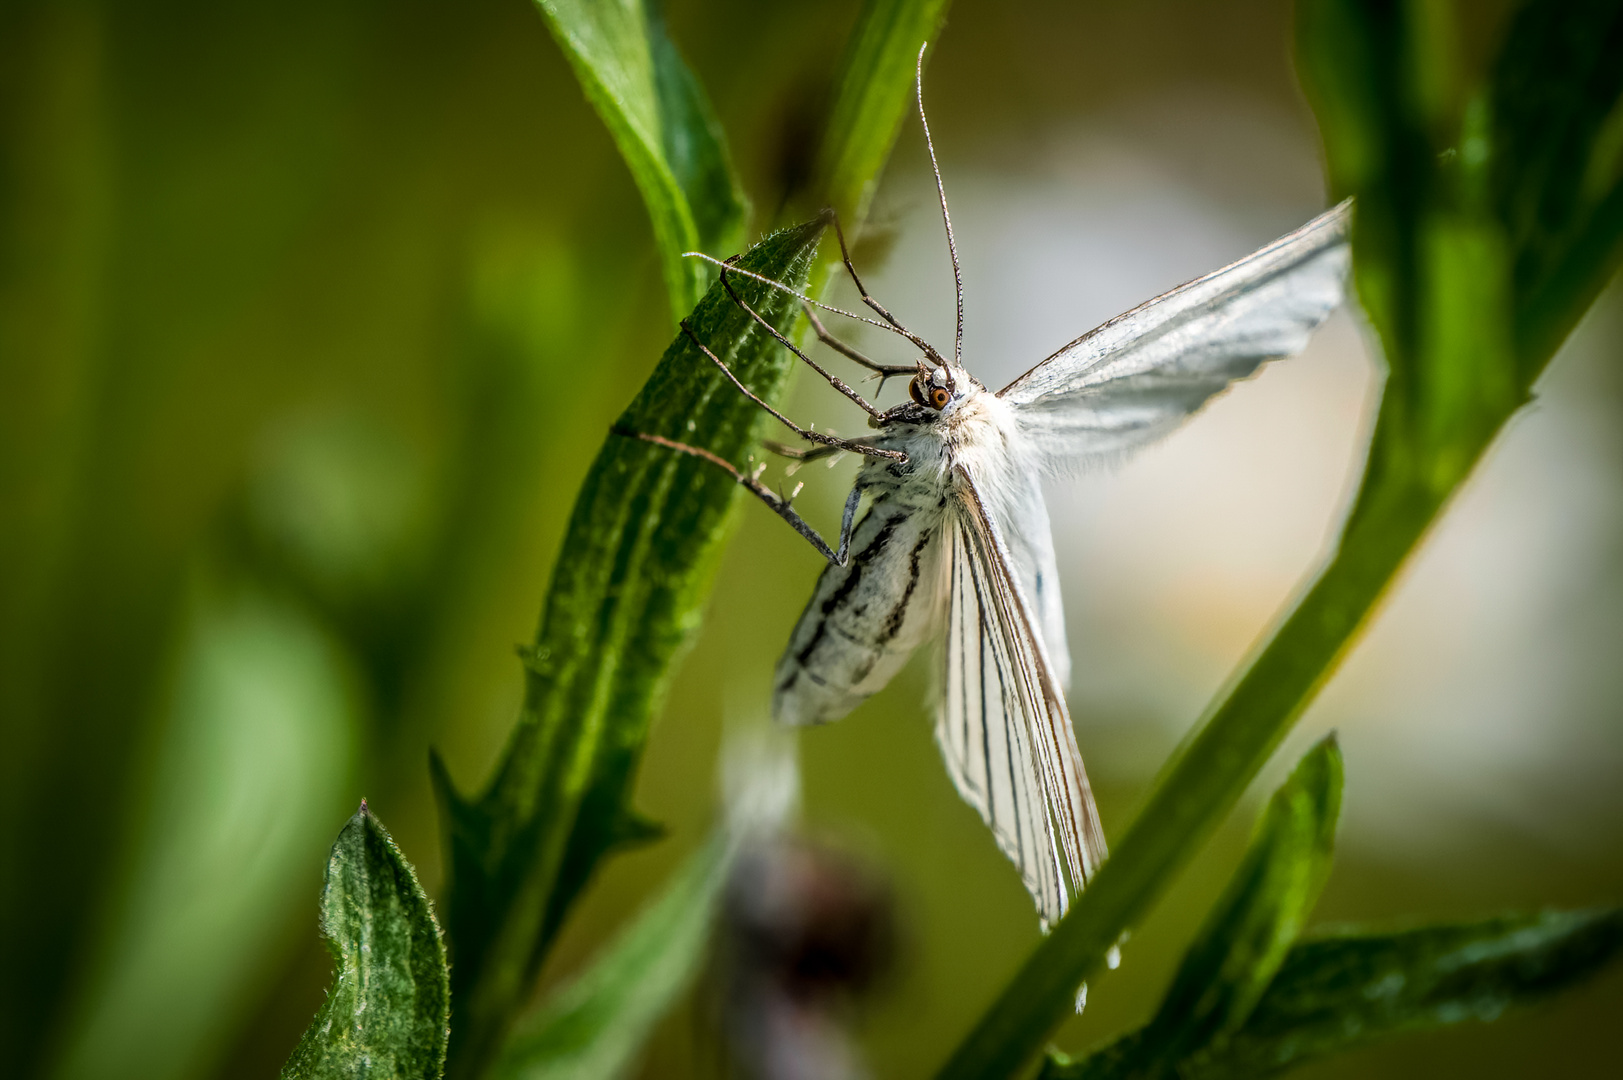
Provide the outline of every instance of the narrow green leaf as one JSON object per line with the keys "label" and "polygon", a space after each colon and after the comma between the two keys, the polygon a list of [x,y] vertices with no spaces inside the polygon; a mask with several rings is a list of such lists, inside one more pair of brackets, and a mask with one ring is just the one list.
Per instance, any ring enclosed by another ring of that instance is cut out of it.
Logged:
{"label": "narrow green leaf", "polygon": [[868,0],[850,37],[837,81],[834,102],[819,151],[817,193],[853,232],[865,217],[878,177],[910,105],[919,49],[937,33],[945,20],[949,0]]}
{"label": "narrow green leaf", "polygon": [[1192,1064],[1183,1075],[1193,1080],[1233,1080],[1279,1075],[1299,1065],[1403,1033],[1496,1019],[1507,1009],[1536,1001],[1587,980],[1623,952],[1623,910],[1613,909],[1503,916],[1474,923],[1438,926],[1385,935],[1345,933],[1296,945],[1245,1026],[1212,1059]]}
{"label": "narrow green leaf", "polygon": [[277,939],[264,930],[304,919],[309,897],[305,877],[329,842],[333,813],[345,807],[355,731],[360,722],[344,649],[301,607],[280,594],[201,573],[181,639],[172,701],[158,747],[151,799],[134,815],[140,822],[124,902],[115,916],[103,969],[52,1075],[58,1080],[87,1080],[122,1075],[169,1078],[202,1075],[255,990],[254,976],[265,969]]}
{"label": "narrow green leaf", "polygon": [[1309,752],[1273,796],[1258,822],[1256,833],[1230,883],[1205,920],[1177,972],[1159,1010],[1146,1028],[1083,1060],[1072,1063],[1052,1058],[1043,1073],[1044,1080],[1116,1080],[1120,1078],[1171,1076],[1191,1057],[1205,1056],[1241,1027],[1266,991],[1312,910],[1329,870],[1344,773],[1339,749],[1332,735]]}
{"label": "narrow green leaf", "polygon": [[[459,797],[440,767],[435,771],[448,833],[450,880],[447,914],[453,948],[457,1024],[448,1069],[452,1076],[475,1076],[493,1059],[570,905],[606,851],[641,833],[627,806],[631,780],[672,663],[693,634],[739,487],[716,466],[633,438],[609,435],[575,503],[535,644],[526,653],[527,689],[524,710],[491,786],[474,802]],[[740,464],[758,444],[766,414],[741,395],[685,335],[678,335],[616,428],[678,439]],[[689,325],[758,394],[770,401],[780,392],[793,359],[717,286],[690,316]],[[799,286],[804,281],[824,225],[818,221],[770,235],[742,258],[741,267]],[[734,279],[738,292],[768,320],[787,326],[795,312],[793,299],[754,281]]]}
{"label": "narrow green leaf", "polygon": [[347,1080],[367,1077],[436,1080],[441,1075],[447,1046],[450,997],[445,952],[430,904],[408,862],[364,802],[341,832],[330,854],[322,900],[322,930],[337,963],[336,978],[327,998],[281,1073],[284,1080]]}
{"label": "narrow green leaf", "polygon": [[656,5],[636,0],[536,0],[553,35],[568,58],[588,98],[611,133],[643,197],[653,225],[674,320],[695,306],[712,276],[701,261],[682,259],[683,251],[701,250],[721,258],[735,253],[741,245],[748,202],[731,164],[722,130],[702,90],[668,36]]}
{"label": "narrow green leaf", "polygon": [[1332,735],[1310,752],[1273,796],[1257,827],[1257,834],[1226,891],[1209,914],[1183,962],[1151,1027],[1152,1039],[1182,1057],[1198,1051],[1237,1029],[1257,1004],[1304,925],[1329,873],[1341,797],[1343,768],[1340,751]]}
{"label": "narrow green leaf", "polygon": [[1042,1080],[1123,1080],[1175,1075],[1182,1080],[1254,1080],[1283,1074],[1299,1066],[1399,1035],[1471,1022],[1490,1022],[1510,1008],[1531,1004],[1589,979],[1623,952],[1623,909],[1609,909],[1502,916],[1477,922],[1426,927],[1387,935],[1348,930],[1294,944],[1239,1030],[1202,1052],[1171,1057],[1161,1054],[1153,1026],[1134,1033],[1079,1061],[1058,1058],[1046,1068]]}
{"label": "narrow green leaf", "polygon": [[581,975],[546,1004],[539,1015],[508,1043],[493,1073],[495,1080],[608,1080],[626,1074],[654,1026],[692,982],[703,961],[716,906],[730,862],[726,840],[716,836],[681,867],[662,892]]}
{"label": "narrow green leaf", "polygon": [[[1098,875],[952,1055],[941,1076],[963,1078],[1013,1074],[1035,1053],[1070,1012],[1073,988],[1088,978],[1123,931],[1135,924],[1233,805],[1328,678],[1404,562],[1623,257],[1623,194],[1596,210],[1600,238],[1577,243],[1547,295],[1515,300],[1506,331],[1506,268],[1518,258],[1503,225],[1473,197],[1479,147],[1463,155],[1437,143],[1441,116],[1461,117],[1461,136],[1484,137],[1463,90],[1454,104],[1441,103],[1439,84],[1416,85],[1447,27],[1407,17],[1408,5],[1341,0],[1298,0],[1298,65],[1322,126],[1334,192],[1357,196],[1353,259],[1359,297],[1383,344],[1388,373],[1363,481],[1332,560],[1200,723]],[[1549,4],[1565,35],[1610,34],[1602,6]],[[1543,50],[1531,64],[1530,78],[1558,77],[1559,50]],[[1514,157],[1499,157],[1500,167],[1516,170]]]}

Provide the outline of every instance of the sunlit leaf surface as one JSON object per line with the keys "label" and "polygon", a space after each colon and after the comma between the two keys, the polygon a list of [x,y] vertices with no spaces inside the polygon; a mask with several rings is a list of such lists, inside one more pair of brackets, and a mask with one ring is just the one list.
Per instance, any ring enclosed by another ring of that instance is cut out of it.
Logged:
{"label": "sunlit leaf surface", "polygon": [[281,1073],[284,1080],[353,1080],[393,1078],[400,1080],[438,1080],[446,1053],[450,1000],[445,953],[431,907],[413,871],[389,835],[364,803],[341,832],[329,858],[320,925],[338,967],[326,1000]]}

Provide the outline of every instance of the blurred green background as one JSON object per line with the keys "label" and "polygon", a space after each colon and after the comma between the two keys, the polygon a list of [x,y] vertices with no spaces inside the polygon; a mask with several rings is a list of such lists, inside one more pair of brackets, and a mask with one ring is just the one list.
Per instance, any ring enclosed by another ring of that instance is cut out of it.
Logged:
{"label": "blurred green background", "polygon": [[[273,1076],[320,1000],[329,972],[314,905],[327,846],[364,794],[434,890],[440,855],[425,754],[439,746],[464,791],[481,785],[519,709],[517,643],[529,638],[574,491],[609,424],[651,369],[671,330],[645,212],[609,139],[527,1],[235,5],[8,1],[0,11],[0,1038],[17,1076],[167,1078]],[[1623,897],[1623,377],[1623,297],[1614,283],[1416,561],[1369,635],[1278,757],[1284,764],[1323,729],[1341,729],[1349,780],[1338,862],[1317,917],[1367,921],[1592,904]],[[1316,133],[1291,71],[1286,2],[1002,3],[958,0],[928,72],[928,99],[966,267],[968,364],[994,386],[1115,312],[1251,250],[1324,206]],[[1108,830],[1118,835],[1162,760],[1322,550],[1356,469],[1376,372],[1355,318],[1339,315],[1304,355],[1228,395],[1161,448],[1050,488],[1076,670],[1072,707]],[[919,1075],[938,1063],[1038,938],[1030,900],[972,811],[954,795],[931,744],[922,664],[847,720],[802,736],[807,820],[888,867],[907,923],[903,968],[861,1021],[876,1075]],[[672,837],[607,865],[548,965],[549,982],[575,969],[699,840],[714,815],[716,753],[727,726],[764,723],[771,666],[816,575],[816,554],[753,505],[726,556],[701,642],[682,667],[642,768],[637,801]],[[714,101],[763,221],[795,171],[857,5],[673,1],[671,31]],[[1623,977],[1615,972],[1567,1000],[1490,1027],[1426,1036],[1303,1072],[1317,1077],[1603,1075],[1622,1050]],[[917,126],[908,125],[879,193],[870,284],[900,317],[936,341],[951,338],[950,280]],[[1059,1040],[1075,1051],[1143,1019],[1242,847],[1253,809],[1244,808],[1179,884]],[[647,1076],[689,1076],[711,1067],[697,1007],[670,1017],[651,1048]],[[802,379],[791,411],[839,430],[860,425],[824,388]],[[834,524],[849,467],[801,474],[813,517]],[[1502,4],[1468,7],[1480,49],[1490,50]]]}

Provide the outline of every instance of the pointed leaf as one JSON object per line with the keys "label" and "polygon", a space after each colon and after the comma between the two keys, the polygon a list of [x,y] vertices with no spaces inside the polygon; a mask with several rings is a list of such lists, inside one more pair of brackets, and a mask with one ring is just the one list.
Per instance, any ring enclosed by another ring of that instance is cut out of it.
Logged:
{"label": "pointed leaf", "polygon": [[582,975],[553,997],[543,1008],[539,1016],[509,1042],[493,1074],[495,1080],[603,1080],[626,1074],[656,1023],[691,984],[700,967],[729,862],[726,842],[718,836],[688,859],[665,887],[664,893],[627,926]]}
{"label": "pointed leaf", "polygon": [[[631,780],[674,658],[697,629],[703,599],[740,487],[716,466],[633,438],[610,434],[582,486],[553,576],[538,637],[526,654],[527,691],[524,711],[489,788],[476,801],[459,797],[440,767],[435,772],[448,834],[449,887],[447,917],[453,947],[457,1021],[448,1069],[453,1076],[476,1076],[496,1054],[570,905],[606,852],[645,831],[626,826]],[[755,447],[767,415],[739,393],[685,335],[679,334],[615,428],[675,438],[740,464]],[[784,385],[793,358],[744,314],[718,284],[693,313],[688,324],[757,393],[771,401]],[[796,285],[803,284],[823,226],[818,221],[770,235],[742,258],[741,267]],[[765,318],[787,326],[795,313],[794,300],[758,282],[734,279],[734,287]]]}
{"label": "pointed leaf", "polygon": [[674,320],[697,304],[711,276],[702,261],[682,259],[682,252],[698,249],[721,258],[735,253],[742,243],[747,202],[730,160],[722,130],[704,94],[668,36],[656,5],[636,0],[537,0],[550,30],[571,63],[587,97],[611,133],[641,193],[653,224]]}
{"label": "pointed leaf", "polygon": [[410,865],[364,802],[342,830],[330,854],[322,900],[322,930],[337,963],[336,978],[327,998],[282,1071],[283,1080],[353,1080],[390,1078],[436,1080],[441,1074],[447,1046],[450,997],[445,953],[431,907]]}
{"label": "pointed leaf", "polygon": [[1623,909],[1504,916],[1475,923],[1439,926],[1383,935],[1347,933],[1297,944],[1246,1025],[1210,1060],[1189,1069],[1185,1075],[1202,1080],[1275,1076],[1304,1063],[1403,1033],[1495,1019],[1509,1008],[1531,1003],[1591,978],[1623,950]]}
{"label": "pointed leaf", "polygon": [[1257,828],[1257,834],[1223,896],[1209,914],[1176,975],[1162,1007],[1151,1024],[1154,1039],[1184,1057],[1239,1027],[1261,998],[1309,916],[1330,869],[1335,828],[1341,800],[1342,760],[1333,735],[1310,752],[1273,796]]}

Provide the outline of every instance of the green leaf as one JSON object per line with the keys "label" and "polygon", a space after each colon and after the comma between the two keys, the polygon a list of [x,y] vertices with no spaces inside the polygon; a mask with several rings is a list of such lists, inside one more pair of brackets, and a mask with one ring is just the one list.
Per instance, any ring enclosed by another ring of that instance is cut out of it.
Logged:
{"label": "green leaf", "polygon": [[1208,915],[1184,959],[1157,1014],[1146,1028],[1075,1064],[1049,1063],[1043,1074],[1045,1080],[1110,1080],[1114,1078],[1170,1076],[1191,1056],[1204,1055],[1241,1027],[1263,996],[1309,916],[1330,869],[1335,826],[1339,813],[1343,768],[1339,749],[1332,735],[1310,751],[1272,797],[1258,823],[1255,836],[1227,888]]}
{"label": "green leaf", "polygon": [[[1298,66],[1323,130],[1333,192],[1357,197],[1352,249],[1358,296],[1383,345],[1388,371],[1366,471],[1333,558],[1202,719],[1108,860],[1051,935],[1041,943],[949,1060],[941,1075],[958,1079],[1015,1073],[1071,1012],[1073,989],[1095,971],[1114,942],[1143,915],[1232,806],[1345,655],[1391,581],[1505,422],[1529,395],[1536,377],[1623,258],[1623,196],[1609,196],[1594,210],[1588,231],[1538,295],[1517,295],[1510,273],[1523,257],[1507,221],[1480,195],[1485,161],[1504,171],[1497,183],[1536,200],[1566,181],[1539,180],[1514,158],[1479,146],[1490,130],[1471,101],[1501,94],[1493,85],[1474,95],[1454,83],[1451,35],[1438,4],[1421,13],[1422,0],[1377,5],[1355,0],[1298,0]],[[1561,41],[1592,34],[1611,40],[1615,5],[1544,5],[1559,26]],[[1519,69],[1528,79],[1566,80],[1561,50],[1532,48]],[[1612,84],[1596,79],[1582,89],[1603,116],[1617,104]]]}
{"label": "green leaf", "polygon": [[636,0],[537,0],[548,26],[570,62],[588,98],[613,137],[643,197],[653,225],[674,321],[696,304],[713,276],[701,261],[681,258],[684,251],[700,250],[721,258],[735,253],[741,245],[748,203],[731,163],[722,130],[702,90],[668,37],[657,5]]}
{"label": "green leaf", "polygon": [[408,862],[364,802],[341,832],[330,854],[322,900],[322,930],[337,963],[337,976],[327,998],[282,1071],[283,1080],[319,1080],[367,1077],[436,1080],[441,1075],[447,1047],[450,997],[445,952],[430,904]]}
{"label": "green leaf", "polygon": [[1257,834],[1225,892],[1209,914],[1178,971],[1161,1008],[1150,1026],[1153,1040],[1186,1056],[1239,1028],[1261,998],[1309,916],[1329,872],[1341,797],[1343,769],[1340,751],[1332,735],[1304,757],[1287,781],[1276,791],[1258,825]]}
{"label": "green leaf", "polygon": [[853,233],[865,218],[878,177],[910,105],[919,49],[942,28],[949,0],[868,0],[852,33],[841,66],[835,97],[819,152],[817,192]]}
{"label": "green leaf", "polygon": [[1383,934],[1346,930],[1294,944],[1258,1003],[1238,1030],[1208,1051],[1167,1061],[1154,1055],[1154,1034],[1148,1028],[1128,1036],[1086,1059],[1049,1066],[1044,1080],[1109,1080],[1166,1075],[1186,1080],[1244,1080],[1281,1075],[1301,1065],[1403,1034],[1496,1019],[1510,1008],[1527,1005],[1574,986],[1595,975],[1623,951],[1623,908],[1509,915],[1468,923],[1435,926]]}
{"label": "green leaf", "polygon": [[1224,1080],[1278,1075],[1301,1064],[1400,1034],[1498,1018],[1506,1009],[1534,1002],[1575,985],[1596,974],[1623,950],[1623,909],[1610,909],[1503,916],[1474,923],[1429,927],[1385,935],[1348,932],[1296,945],[1249,1020],[1216,1056],[1187,1070],[1189,1080]]}
{"label": "green leaf", "polygon": [[626,1074],[654,1026],[692,982],[703,961],[716,906],[730,863],[727,841],[716,836],[681,867],[663,891],[577,979],[548,1001],[534,1021],[509,1041],[492,1075],[498,1080],[605,1080]]}
{"label": "green leaf", "polygon": [[1560,4],[1524,4],[1508,30],[1489,97],[1492,129],[1489,169],[1496,212],[1506,226],[1515,257],[1513,281],[1519,350],[1524,365],[1536,365],[1587,307],[1623,257],[1623,99],[1623,3],[1618,0],[1576,0]]}
{"label": "green leaf", "polygon": [[[593,464],[575,504],[535,642],[526,652],[525,708],[491,785],[476,801],[464,800],[435,763],[450,848],[447,918],[454,955],[453,982],[458,1020],[447,1070],[454,1076],[475,1076],[493,1060],[568,909],[603,855],[638,832],[627,804],[631,780],[673,661],[693,636],[739,487],[714,465],[635,439],[611,434]],[[737,463],[756,447],[766,415],[733,387],[685,335],[677,336],[642,390],[614,427],[684,441]],[[778,395],[794,360],[716,285],[688,322],[745,384],[769,401]],[[799,286],[804,282],[823,227],[821,221],[773,233],[743,257],[741,267]],[[795,311],[793,299],[754,281],[735,279],[735,289],[768,320],[787,326]]]}
{"label": "green leaf", "polygon": [[305,880],[330,840],[332,815],[345,808],[358,710],[351,683],[350,656],[301,606],[260,588],[200,573],[180,643],[173,699],[156,750],[152,790],[137,810],[131,874],[111,926],[105,960],[53,1075],[61,1080],[89,1080],[109,1076],[179,1077],[200,1075],[255,991],[253,979],[271,957],[278,936],[264,931],[304,920],[309,888]]}

